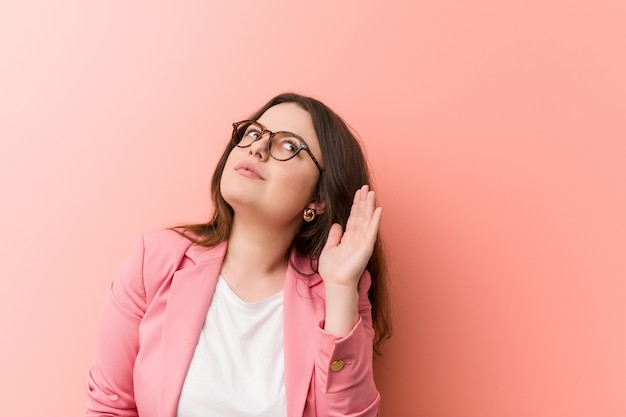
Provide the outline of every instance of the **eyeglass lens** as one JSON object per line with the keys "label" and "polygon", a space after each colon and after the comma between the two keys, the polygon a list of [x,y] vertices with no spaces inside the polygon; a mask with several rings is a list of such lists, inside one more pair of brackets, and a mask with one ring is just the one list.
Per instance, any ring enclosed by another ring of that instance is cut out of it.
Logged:
{"label": "eyeglass lens", "polygon": [[269,152],[272,157],[278,160],[287,160],[294,157],[300,149],[304,147],[301,141],[291,133],[287,132],[277,132],[273,133],[263,129],[261,125],[251,122],[246,122],[239,124],[236,128],[236,134],[238,141],[237,146],[242,147],[247,147],[252,145],[252,143],[260,139],[264,133],[270,133],[269,144]]}

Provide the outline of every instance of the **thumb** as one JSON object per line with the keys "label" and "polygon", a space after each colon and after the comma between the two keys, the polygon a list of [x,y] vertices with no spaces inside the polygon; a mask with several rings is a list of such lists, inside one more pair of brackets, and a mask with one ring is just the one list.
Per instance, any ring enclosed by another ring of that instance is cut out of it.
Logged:
{"label": "thumb", "polygon": [[335,247],[340,243],[343,233],[341,225],[335,222],[331,227],[329,231],[327,240],[324,249],[329,248]]}

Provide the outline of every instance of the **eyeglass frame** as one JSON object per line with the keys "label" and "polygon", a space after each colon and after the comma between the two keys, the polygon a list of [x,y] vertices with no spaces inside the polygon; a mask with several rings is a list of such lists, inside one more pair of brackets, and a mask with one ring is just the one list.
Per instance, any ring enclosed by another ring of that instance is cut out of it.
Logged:
{"label": "eyeglass frame", "polygon": [[[300,151],[305,150],[309,155],[321,174],[323,170],[321,166],[304,140],[300,136],[288,131],[281,131],[273,132],[267,129],[259,122],[252,120],[245,120],[233,123],[233,131],[231,140],[236,147],[243,148],[247,148],[260,139],[268,132],[269,136],[267,144],[267,153],[274,159],[280,161],[287,161],[293,158],[300,153]],[[300,145],[293,155],[286,159],[278,159],[272,155],[270,150],[272,138],[279,133],[283,133],[291,136],[300,141]],[[243,146],[238,145],[243,139],[237,133],[239,126],[245,123],[259,125],[261,130],[258,138],[253,140],[250,144]]]}

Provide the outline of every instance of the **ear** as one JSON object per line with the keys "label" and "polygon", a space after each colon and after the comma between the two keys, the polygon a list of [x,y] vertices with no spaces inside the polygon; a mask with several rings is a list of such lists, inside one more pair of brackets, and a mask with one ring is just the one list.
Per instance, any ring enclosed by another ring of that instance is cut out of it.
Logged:
{"label": "ear", "polygon": [[319,215],[323,213],[326,205],[325,202],[317,200],[313,200],[305,207],[314,209],[317,215]]}

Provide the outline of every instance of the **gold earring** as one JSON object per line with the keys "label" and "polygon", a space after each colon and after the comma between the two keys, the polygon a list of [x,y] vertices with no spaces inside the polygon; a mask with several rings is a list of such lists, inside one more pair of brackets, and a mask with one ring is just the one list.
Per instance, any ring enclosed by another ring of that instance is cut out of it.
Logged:
{"label": "gold earring", "polygon": [[306,222],[311,222],[315,219],[316,215],[316,211],[314,209],[310,208],[306,208],[304,211],[303,217]]}

